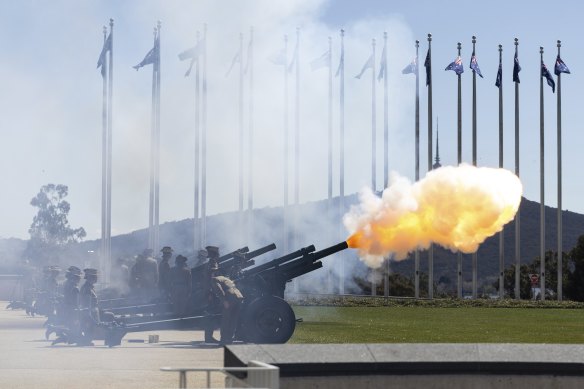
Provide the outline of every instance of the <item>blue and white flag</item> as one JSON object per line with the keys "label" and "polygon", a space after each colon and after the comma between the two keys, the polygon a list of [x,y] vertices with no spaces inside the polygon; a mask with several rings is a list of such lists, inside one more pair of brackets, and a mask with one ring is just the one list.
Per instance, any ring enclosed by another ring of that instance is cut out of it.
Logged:
{"label": "blue and white flag", "polygon": [[426,86],[430,85],[431,83],[431,66],[430,47],[427,52],[427,56],[426,56],[424,64],[426,71]]}
{"label": "blue and white flag", "polygon": [[496,77],[495,86],[499,88],[501,87],[502,79],[502,65],[500,62],[498,69],[497,75]]}
{"label": "blue and white flag", "polygon": [[355,78],[360,79],[361,77],[367,69],[372,68],[373,68],[374,63],[374,59],[373,54],[371,54],[367,61],[363,66],[362,70],[361,71],[358,75],[355,76]]}
{"label": "blue and white flag", "polygon": [[519,64],[517,51],[516,50],[514,57],[513,77],[513,82],[515,82],[520,83],[519,74],[519,73],[521,70],[520,64]]}
{"label": "blue and white flag", "polygon": [[552,77],[551,74],[543,62],[541,64],[541,76],[546,78],[547,82],[547,83],[552,89],[553,93],[555,93],[555,82]]}
{"label": "blue and white flag", "polygon": [[470,68],[471,68],[473,72],[475,72],[483,79],[476,57],[474,50],[471,57]]}
{"label": "blue and white flag", "polygon": [[452,70],[458,75],[462,74],[464,71],[464,69],[462,64],[462,60],[460,56],[456,56],[458,57],[445,68],[445,71]]}
{"label": "blue and white flag", "polygon": [[562,73],[565,73],[570,74],[570,70],[560,57],[559,54],[556,59],[556,61],[554,69],[554,73],[558,76]]}
{"label": "blue and white flag", "polygon": [[154,47],[149,51],[141,62],[133,67],[134,69],[138,70],[142,67],[153,63],[154,70],[157,71],[160,58],[159,59],[159,54],[160,40],[158,35],[155,40]]}

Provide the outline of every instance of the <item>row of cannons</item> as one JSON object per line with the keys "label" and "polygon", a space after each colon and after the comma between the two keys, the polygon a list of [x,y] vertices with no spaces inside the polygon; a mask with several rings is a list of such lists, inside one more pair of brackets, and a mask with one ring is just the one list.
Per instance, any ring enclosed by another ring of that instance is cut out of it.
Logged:
{"label": "row of cannons", "polygon": [[[135,296],[109,299],[92,298],[90,290],[97,281],[97,273],[92,269],[85,269],[85,282],[80,290],[79,305],[73,309],[67,309],[66,300],[54,301],[54,309],[42,313],[48,316],[46,333],[47,339],[55,332],[56,338],[52,344],[61,342],[82,345],[90,345],[96,340],[103,340],[105,345],[111,347],[120,345],[124,336],[129,333],[170,329],[179,330],[204,330],[208,332],[220,327],[222,331],[226,318],[233,329],[231,340],[253,343],[286,343],[294,333],[296,322],[294,311],[284,299],[286,284],[296,278],[323,267],[321,259],[348,248],[347,242],[342,242],[317,252],[313,244],[256,266],[256,258],[276,249],[275,243],[252,251],[244,247],[190,269],[190,290],[186,300],[159,297],[147,300]],[[241,302],[236,315],[227,315],[221,301],[209,288],[209,270],[212,266],[214,276],[229,276],[241,296]]]}

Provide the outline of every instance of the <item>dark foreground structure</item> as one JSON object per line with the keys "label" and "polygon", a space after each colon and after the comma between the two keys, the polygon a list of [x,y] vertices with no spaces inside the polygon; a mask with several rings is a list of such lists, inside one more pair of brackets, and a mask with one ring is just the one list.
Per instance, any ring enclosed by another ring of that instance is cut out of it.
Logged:
{"label": "dark foreground structure", "polygon": [[224,367],[244,367],[252,360],[261,361],[280,368],[280,389],[310,387],[343,389],[354,388],[378,389],[393,388],[536,388],[584,388],[584,345],[508,344],[335,344],[289,345],[231,345],[224,348]]}

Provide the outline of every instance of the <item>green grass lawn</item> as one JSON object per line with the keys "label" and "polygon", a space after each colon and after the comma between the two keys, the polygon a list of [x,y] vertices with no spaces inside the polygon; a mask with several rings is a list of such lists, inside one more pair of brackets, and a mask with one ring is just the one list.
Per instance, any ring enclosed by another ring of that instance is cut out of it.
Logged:
{"label": "green grass lawn", "polygon": [[492,308],[465,307],[453,308],[409,307],[345,307],[315,306],[293,306],[296,316],[304,320],[298,324],[290,343],[488,343],[584,343],[584,309]]}

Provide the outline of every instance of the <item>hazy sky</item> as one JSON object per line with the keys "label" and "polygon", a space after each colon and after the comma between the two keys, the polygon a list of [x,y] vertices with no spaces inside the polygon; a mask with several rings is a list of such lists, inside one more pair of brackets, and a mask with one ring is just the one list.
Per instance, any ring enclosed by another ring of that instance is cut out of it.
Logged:
{"label": "hazy sky", "polygon": [[[102,26],[114,18],[113,184],[112,227],[114,235],[148,226],[148,203],[151,67],[132,69],[152,47],[152,30],[158,20],[162,21],[161,181],[160,198],[161,222],[193,217],[194,79],[183,77],[188,64],[179,61],[176,54],[194,45],[196,31],[208,25],[209,109],[208,214],[238,209],[238,73],[225,74],[239,46],[239,33],[243,32],[246,47],[251,25],[255,32],[255,109],[254,200],[257,207],[281,205],[283,196],[283,70],[268,59],[283,48],[283,35],[289,35],[289,56],[296,43],[296,26],[301,28],[300,55],[301,203],[327,197],[327,70],[310,71],[310,62],[327,50],[327,36],[333,37],[333,69],[339,62],[339,28],[346,29],[346,193],[354,193],[371,182],[371,70],[360,81],[354,78],[369,56],[372,38],[377,38],[377,69],[385,30],[389,36],[389,69],[390,167],[403,175],[414,177],[414,76],[400,74],[415,54],[414,40],[419,38],[421,63],[427,50],[426,33],[433,33],[433,111],[440,124],[440,156],[443,164],[456,164],[456,75],[443,70],[456,56],[456,43],[462,42],[463,76],[463,160],[471,161],[471,108],[472,74],[469,68],[472,35],[478,36],[476,55],[485,79],[478,79],[478,165],[498,167],[498,92],[494,85],[498,62],[498,44],[503,44],[505,132],[505,167],[514,170],[513,61],[513,37],[520,38],[521,174],[526,198],[539,201],[539,46],[545,46],[544,62],[553,70],[557,39],[562,39],[562,57],[574,74],[562,76],[564,209],[584,213],[579,194],[583,192],[579,159],[584,138],[578,118],[580,104],[577,85],[583,85],[584,58],[580,51],[582,5],[574,0],[553,8],[545,1],[438,2],[430,1],[207,1],[38,1],[0,2],[4,23],[0,26],[3,86],[0,92],[1,170],[4,186],[0,196],[0,236],[26,238],[35,210],[28,203],[44,183],[68,184],[72,227],[84,226],[91,240],[100,236],[101,174],[101,74],[95,67],[103,43]],[[557,205],[556,96],[546,84],[545,97],[546,205]],[[421,174],[427,165],[427,101],[421,69]],[[378,183],[382,183],[383,85],[377,82]],[[338,195],[338,79],[334,79],[334,194]],[[290,74],[290,141],[294,127],[294,83]],[[245,110],[246,131],[249,118]]]}

